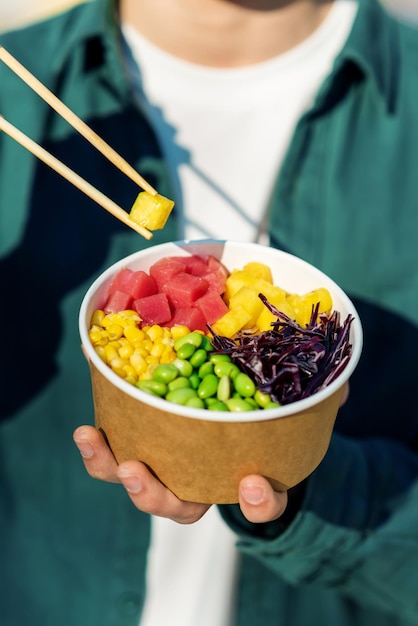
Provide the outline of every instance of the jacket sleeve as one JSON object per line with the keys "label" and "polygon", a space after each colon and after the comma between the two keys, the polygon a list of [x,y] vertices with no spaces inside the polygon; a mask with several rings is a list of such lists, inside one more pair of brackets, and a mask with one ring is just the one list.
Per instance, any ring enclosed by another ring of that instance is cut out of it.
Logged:
{"label": "jacket sleeve", "polygon": [[381,439],[355,440],[335,434],[324,460],[307,481],[304,499],[300,510],[288,528],[281,531],[280,520],[267,524],[261,529],[247,522],[239,512],[238,506],[222,507],[222,515],[240,537],[239,546],[243,552],[253,555],[289,583],[295,585],[314,585],[332,589],[362,605],[392,613],[402,618],[416,620],[418,609],[418,588],[416,570],[418,559],[418,455],[401,443]]}

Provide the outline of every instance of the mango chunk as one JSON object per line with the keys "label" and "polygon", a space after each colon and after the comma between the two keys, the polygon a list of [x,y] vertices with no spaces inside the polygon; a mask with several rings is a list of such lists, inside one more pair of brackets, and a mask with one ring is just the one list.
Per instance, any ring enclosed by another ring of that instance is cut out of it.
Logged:
{"label": "mango chunk", "polygon": [[273,284],[273,279],[271,269],[266,265],[257,261],[253,261],[248,263],[243,266],[243,271],[247,272],[256,278],[265,280],[271,284]]}
{"label": "mango chunk", "polygon": [[[255,324],[259,331],[262,332],[272,330],[271,324],[277,320],[277,316],[270,312],[270,311],[267,307],[263,305],[263,309],[257,319]],[[271,302],[278,310],[288,316],[290,319],[295,320],[295,313],[289,303],[285,300],[281,300],[279,303]]]}
{"label": "mango chunk", "polygon": [[333,304],[331,295],[327,289],[322,287],[301,295],[292,294],[287,297],[287,301],[294,311],[296,321],[300,326],[304,327],[309,324],[312,312],[312,307],[319,303],[319,314],[323,313],[330,314]]}
{"label": "mango chunk", "polygon": [[174,206],[173,201],[159,194],[153,195],[148,192],[144,191],[139,193],[130,211],[129,216],[132,221],[150,230],[158,230],[164,228]]}
{"label": "mango chunk", "polygon": [[223,316],[216,322],[212,326],[213,330],[219,335],[231,338],[239,332],[249,321],[251,317],[247,311],[241,307],[231,310]]}
{"label": "mango chunk", "polygon": [[249,313],[250,317],[249,321],[245,324],[245,328],[250,328],[254,326],[259,315],[264,307],[264,305],[258,295],[258,290],[252,288],[244,285],[235,293],[231,297],[229,303],[229,309],[243,308]]}

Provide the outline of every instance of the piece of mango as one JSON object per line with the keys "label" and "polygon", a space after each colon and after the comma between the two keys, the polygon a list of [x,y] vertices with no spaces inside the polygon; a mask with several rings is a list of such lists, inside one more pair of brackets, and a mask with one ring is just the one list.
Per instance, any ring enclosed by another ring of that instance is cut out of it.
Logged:
{"label": "piece of mango", "polygon": [[164,228],[174,206],[173,201],[159,194],[153,195],[146,191],[139,193],[130,211],[129,216],[132,221],[152,231]]}

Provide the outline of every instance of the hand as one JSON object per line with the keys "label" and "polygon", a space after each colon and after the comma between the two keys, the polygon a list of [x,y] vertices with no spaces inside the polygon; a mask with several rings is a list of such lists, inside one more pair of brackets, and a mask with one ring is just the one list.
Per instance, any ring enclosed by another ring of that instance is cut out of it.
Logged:
{"label": "hand", "polygon": [[[118,465],[112,453],[100,432],[91,426],[80,426],[74,433],[74,440],[82,456],[85,467],[90,476],[100,480],[116,483],[122,483],[135,506],[142,511],[150,514],[169,518],[176,522],[185,524],[192,523],[198,520],[206,513],[210,505],[181,501],[154,476],[148,469],[145,464],[135,461],[128,461]],[[281,516],[286,509],[287,501],[287,492],[278,493],[274,491],[268,481],[263,476],[251,475],[241,480],[239,487],[240,506],[243,514],[250,522],[259,523],[271,521]]]}

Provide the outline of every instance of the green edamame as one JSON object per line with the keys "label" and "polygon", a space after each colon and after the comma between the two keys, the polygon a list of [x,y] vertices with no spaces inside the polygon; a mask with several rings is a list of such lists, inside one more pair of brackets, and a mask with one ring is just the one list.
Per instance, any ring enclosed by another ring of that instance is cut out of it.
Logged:
{"label": "green edamame", "polygon": [[253,410],[253,408],[249,402],[242,398],[229,398],[225,403],[229,411],[234,412],[244,412]]}
{"label": "green edamame", "polygon": [[173,363],[173,364],[177,369],[181,377],[182,376],[188,378],[192,375],[193,371],[193,367],[189,361],[184,359],[178,358],[176,358]]}
{"label": "green edamame", "polygon": [[209,374],[203,378],[197,390],[197,394],[200,398],[204,399],[215,395],[217,391],[219,381],[218,377],[214,374]]}
{"label": "green edamame", "polygon": [[171,363],[165,364],[160,364],[156,366],[153,372],[152,377],[155,381],[159,381],[167,384],[176,378],[179,374],[179,370],[175,365]]}
{"label": "green edamame", "polygon": [[233,380],[234,387],[238,394],[243,397],[246,398],[254,396],[256,391],[256,387],[254,382],[246,373],[240,372]]}
{"label": "green edamame", "polygon": [[194,349],[200,348],[204,336],[200,333],[193,331],[183,336],[178,338],[174,343],[174,349],[178,354],[178,350],[185,344],[191,344],[196,348]]}
{"label": "green edamame", "polygon": [[177,388],[173,390],[168,392],[165,398],[169,402],[176,403],[174,404],[184,405],[193,398],[197,398],[196,391],[189,387],[184,387],[182,388]]}
{"label": "green edamame", "polygon": [[219,380],[217,391],[217,400],[224,402],[230,398],[231,392],[231,380],[228,375],[223,375]]}
{"label": "green edamame", "polygon": [[163,382],[158,380],[154,380],[145,380],[139,381],[135,384],[141,390],[156,396],[162,397],[166,395],[167,391],[167,385]]}
{"label": "green edamame", "polygon": [[196,350],[196,346],[191,343],[187,342],[182,345],[176,350],[177,356],[179,359],[186,360],[191,358],[194,354]]}
{"label": "green edamame", "polygon": [[192,355],[189,360],[193,368],[198,368],[207,361],[208,355],[206,350],[202,348],[198,348]]}
{"label": "green edamame", "polygon": [[191,386],[188,378],[183,376],[179,376],[167,385],[169,393],[171,391],[172,391],[183,388],[191,388]]}

